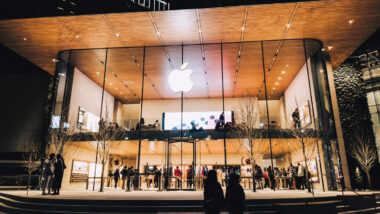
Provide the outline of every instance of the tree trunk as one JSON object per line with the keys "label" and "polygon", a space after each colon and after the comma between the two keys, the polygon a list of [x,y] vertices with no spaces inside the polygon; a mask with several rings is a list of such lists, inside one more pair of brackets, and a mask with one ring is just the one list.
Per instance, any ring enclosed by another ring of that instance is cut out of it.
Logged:
{"label": "tree trunk", "polygon": [[370,170],[366,170],[366,173],[369,186],[369,189],[372,189],[372,184],[370,174]]}
{"label": "tree trunk", "polygon": [[100,188],[99,192],[103,192],[104,184],[104,173],[105,163],[102,163],[102,170],[101,177]]}

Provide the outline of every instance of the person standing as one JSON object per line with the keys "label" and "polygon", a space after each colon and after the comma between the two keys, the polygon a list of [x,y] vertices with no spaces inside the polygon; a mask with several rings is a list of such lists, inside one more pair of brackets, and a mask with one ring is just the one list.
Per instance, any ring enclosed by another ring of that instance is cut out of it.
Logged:
{"label": "person standing", "polygon": [[131,168],[128,168],[127,173],[127,186],[126,191],[130,191],[131,183],[131,179],[133,176],[133,167],[129,167]]}
{"label": "person standing", "polygon": [[125,189],[125,185],[128,172],[127,167],[128,166],[124,166],[121,172],[122,178],[122,189]]}
{"label": "person standing", "polygon": [[223,191],[220,184],[217,180],[216,170],[210,170],[207,177],[205,184],[204,191],[204,208],[206,213],[209,214],[215,214],[220,213],[221,208],[223,208],[224,202],[224,198]]}
{"label": "person standing", "polygon": [[58,154],[57,156],[57,160],[55,164],[54,171],[54,177],[52,187],[53,191],[53,195],[59,195],[59,192],[61,187],[63,175],[65,168],[66,168],[63,157],[62,158],[61,154]]}
{"label": "person standing", "polygon": [[[48,160],[47,158],[44,163],[44,169],[43,178],[42,191],[43,189],[42,195],[52,194],[51,193],[51,189],[53,181],[54,174],[55,160],[55,154],[53,153],[51,153]],[[48,193],[45,192],[45,190],[47,187]]]}
{"label": "person standing", "polygon": [[292,118],[294,123],[294,128],[297,129],[301,128],[301,124],[299,110],[297,107],[292,114]]}
{"label": "person standing", "polygon": [[243,189],[239,182],[239,177],[236,173],[231,173],[229,177],[229,179],[226,194],[226,199],[227,209],[230,214],[240,214],[244,212],[246,206],[245,203],[245,194]]}
{"label": "person standing", "polygon": [[264,169],[264,173],[263,173],[265,184],[264,183],[264,188],[270,188],[269,181],[268,171],[265,167]]}
{"label": "person standing", "polygon": [[179,189],[181,185],[182,181],[181,178],[182,174],[181,171],[178,166],[177,166],[175,170],[174,171],[174,176],[176,177],[177,181],[177,188]]}
{"label": "person standing", "polygon": [[193,170],[191,164],[187,170],[187,172],[186,176],[188,177],[186,177],[187,181],[187,188],[192,188],[193,184]]}
{"label": "person standing", "polygon": [[120,177],[120,174],[119,169],[116,169],[115,173],[114,174],[115,188],[116,190],[117,187],[118,181]]}
{"label": "person standing", "polygon": [[156,120],[153,126],[154,126],[154,130],[161,130],[161,125],[158,120]]}
{"label": "person standing", "polygon": [[300,165],[298,162],[298,169],[297,174],[299,182],[299,188],[303,190],[305,189],[305,178],[304,180],[305,173],[303,165]]}
{"label": "person standing", "polygon": [[275,176],[273,171],[270,165],[268,168],[268,175],[271,185],[271,189],[275,189],[276,185]]}

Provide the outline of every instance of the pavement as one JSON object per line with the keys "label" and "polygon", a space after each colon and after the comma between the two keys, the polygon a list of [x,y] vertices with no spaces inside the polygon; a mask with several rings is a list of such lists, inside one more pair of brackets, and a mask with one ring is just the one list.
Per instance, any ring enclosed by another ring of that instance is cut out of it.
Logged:
{"label": "pavement", "polygon": [[[93,191],[89,190],[81,191],[61,191],[59,195],[42,195],[41,191],[31,190],[27,196],[26,190],[2,190],[0,192],[24,197],[39,198],[69,199],[88,200],[203,200],[203,191],[171,191],[165,192],[151,190],[149,191],[137,191],[125,192],[125,190],[118,189],[106,188],[104,192]],[[275,191],[267,189],[269,190],[260,190],[256,192],[248,191],[250,190],[245,191],[246,199],[265,199],[298,198],[326,197],[333,196],[342,195],[342,191],[325,191],[327,192],[318,191],[314,192],[314,195],[304,190],[277,190]],[[380,191],[361,191],[357,193],[362,195],[376,193],[380,193]],[[355,193],[350,191],[345,191],[343,195],[355,195]]]}

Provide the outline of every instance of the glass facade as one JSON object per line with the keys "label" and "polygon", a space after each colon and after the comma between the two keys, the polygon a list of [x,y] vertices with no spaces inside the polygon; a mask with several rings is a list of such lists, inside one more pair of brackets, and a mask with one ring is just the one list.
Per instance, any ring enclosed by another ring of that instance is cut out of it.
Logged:
{"label": "glass facade", "polygon": [[[55,103],[52,115],[52,127],[70,126],[76,129],[75,139],[66,146],[66,161],[71,174],[64,177],[63,188],[100,188],[102,169],[101,160],[105,158],[103,173],[105,179],[104,186],[108,188],[115,187],[113,175],[117,169],[121,172],[126,168],[123,178],[116,183],[116,187],[139,190],[201,190],[208,170],[215,169],[219,180],[224,188],[230,172],[237,172],[241,177],[242,186],[246,189],[251,189],[271,186],[280,189],[302,188],[302,177],[309,188],[323,190],[339,188],[340,165],[324,58],[320,42],[313,40],[283,40],[273,41],[146,47],[70,50],[59,53],[56,74]],[[94,135],[105,128],[119,133],[101,140],[109,142],[104,149]],[[262,178],[270,169],[275,177],[267,180]],[[87,170],[78,171],[78,166],[87,163]],[[83,180],[72,180],[81,173]]]}

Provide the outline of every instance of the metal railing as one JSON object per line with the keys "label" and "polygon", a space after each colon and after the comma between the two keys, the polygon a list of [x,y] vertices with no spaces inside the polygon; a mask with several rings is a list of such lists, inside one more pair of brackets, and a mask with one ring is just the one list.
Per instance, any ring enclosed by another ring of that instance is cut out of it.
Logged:
{"label": "metal railing", "polygon": [[153,11],[163,11],[170,10],[170,3],[166,2],[162,0],[129,0],[132,2],[146,8],[147,9]]}

